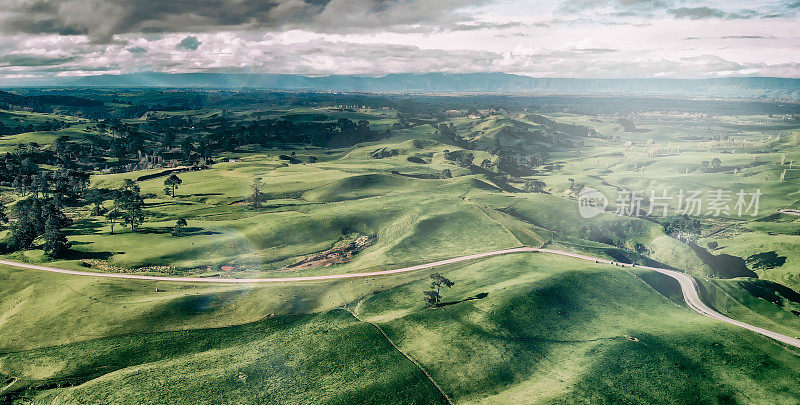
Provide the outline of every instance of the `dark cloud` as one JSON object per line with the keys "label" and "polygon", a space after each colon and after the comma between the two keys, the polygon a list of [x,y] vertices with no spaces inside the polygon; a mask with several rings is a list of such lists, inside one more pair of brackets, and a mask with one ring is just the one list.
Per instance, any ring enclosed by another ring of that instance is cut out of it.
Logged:
{"label": "dark cloud", "polygon": [[674,0],[569,0],[564,2],[559,6],[559,11],[569,13],[576,13],[591,10],[606,8],[617,10],[611,13],[618,16],[631,16],[638,15],[656,10],[661,10],[674,6]]}
{"label": "dark cloud", "polygon": [[58,65],[69,62],[74,61],[76,57],[62,57],[56,58],[37,55],[15,54],[6,55],[0,56],[0,66],[14,66],[27,67],[50,66]]}
{"label": "dark cloud", "polygon": [[[388,28],[399,25],[416,25],[436,22],[448,24],[472,20],[453,11],[467,5],[483,3],[485,0],[443,0],[434,2],[423,0],[166,0],[22,0],[3,7],[6,16],[0,22],[0,28],[8,33],[52,33],[64,35],[88,35],[96,42],[110,42],[115,34],[132,33],[204,32],[225,29],[235,30],[301,28],[317,31],[343,32],[367,28]],[[11,0],[0,0],[1,4]]]}
{"label": "dark cloud", "polygon": [[147,53],[147,51],[145,48],[139,47],[130,47],[132,48],[127,48],[127,51],[135,55],[141,55]]}
{"label": "dark cloud", "polygon": [[98,41],[109,41],[114,34],[133,32],[167,32],[193,30],[201,31],[215,27],[235,26],[279,26],[290,19],[306,19],[321,12],[328,0],[274,0],[270,1],[250,0],[200,0],[188,1],[174,0],[170,1],[156,0],[30,0],[22,2],[16,7],[9,7],[10,15],[3,22],[5,31],[32,33],[85,34]]}
{"label": "dark cloud", "polygon": [[487,29],[502,29],[524,27],[526,26],[526,24],[519,22],[495,23],[491,22],[479,21],[468,23],[457,23],[453,25],[446,28],[446,30],[455,31],[469,31]]}
{"label": "dark cloud", "polygon": [[774,39],[777,37],[772,36],[750,35],[736,35],[732,36],[726,36],[720,37],[723,39]]}
{"label": "dark cloud", "polygon": [[727,12],[720,9],[707,7],[682,7],[668,10],[668,14],[672,15],[675,19],[689,19],[693,20],[710,19],[728,19],[732,20],[739,19],[750,19],[759,17],[759,11],[747,9],[734,12]]}
{"label": "dark cloud", "polygon": [[691,19],[693,20],[715,18],[722,18],[726,16],[725,12],[719,9],[706,7],[695,7],[691,8],[685,7],[680,7],[682,8],[671,9],[667,12],[678,19]]}
{"label": "dark cloud", "polygon": [[176,45],[176,49],[191,50],[197,50],[201,43],[196,36],[187,36],[178,44]]}

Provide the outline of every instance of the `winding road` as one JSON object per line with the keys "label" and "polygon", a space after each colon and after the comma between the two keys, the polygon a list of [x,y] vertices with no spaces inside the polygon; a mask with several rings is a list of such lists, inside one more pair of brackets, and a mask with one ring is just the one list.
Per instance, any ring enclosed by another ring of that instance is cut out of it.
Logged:
{"label": "winding road", "polygon": [[685,301],[690,308],[701,315],[744,328],[788,345],[800,348],[800,339],[787,336],[765,329],[732,319],[714,310],[705,304],[700,298],[694,278],[684,273],[663,268],[626,264],[589,256],[552,249],[527,247],[521,247],[469,255],[408,267],[390,270],[360,273],[280,278],[252,278],[246,279],[199,277],[171,277],[87,272],[62,269],[51,267],[4,260],[0,260],[0,264],[16,267],[79,276],[125,279],[186,282],[239,283],[244,284],[255,283],[301,282],[343,279],[389,275],[417,271],[460,262],[509,254],[537,252],[565,256],[600,263],[617,265],[623,267],[634,267],[652,270],[670,277],[678,281]]}

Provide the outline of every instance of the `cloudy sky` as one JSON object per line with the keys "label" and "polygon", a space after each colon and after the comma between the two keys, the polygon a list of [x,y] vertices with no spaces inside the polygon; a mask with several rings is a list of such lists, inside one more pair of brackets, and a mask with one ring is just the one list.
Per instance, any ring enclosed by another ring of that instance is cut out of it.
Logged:
{"label": "cloudy sky", "polygon": [[497,0],[0,0],[0,80],[140,72],[227,72],[378,75],[403,72],[505,72],[540,77],[616,78],[621,77],[689,77],[751,76],[800,77],[800,0],[755,1],[631,0]]}

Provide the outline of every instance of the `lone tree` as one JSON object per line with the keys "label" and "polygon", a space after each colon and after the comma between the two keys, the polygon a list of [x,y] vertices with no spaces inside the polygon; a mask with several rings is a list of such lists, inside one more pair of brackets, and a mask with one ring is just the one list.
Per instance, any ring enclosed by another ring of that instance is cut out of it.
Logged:
{"label": "lone tree", "polygon": [[432,280],[430,290],[423,291],[425,303],[430,307],[433,307],[437,305],[441,302],[441,288],[444,287],[451,288],[455,283],[437,273],[434,273],[429,276]]}
{"label": "lone tree", "polygon": [[263,184],[260,177],[254,178],[251,186],[252,192],[248,199],[252,208],[256,209],[261,208],[261,205],[265,198],[262,192]]}
{"label": "lone tree", "polygon": [[138,225],[143,223],[145,215],[143,208],[144,204],[143,198],[140,194],[140,189],[136,182],[130,179],[126,179],[122,187],[115,192],[114,204],[114,208],[120,211],[123,223],[135,231]]}
{"label": "lone tree", "polygon": [[183,235],[184,228],[187,226],[187,221],[183,218],[179,218],[176,222],[175,226],[173,227],[172,234],[173,236],[177,236],[179,237]]}
{"label": "lone tree", "polygon": [[170,195],[174,198],[175,196],[175,192],[179,185],[182,184],[182,180],[175,174],[171,174],[169,177],[164,180],[165,190],[165,194]]}

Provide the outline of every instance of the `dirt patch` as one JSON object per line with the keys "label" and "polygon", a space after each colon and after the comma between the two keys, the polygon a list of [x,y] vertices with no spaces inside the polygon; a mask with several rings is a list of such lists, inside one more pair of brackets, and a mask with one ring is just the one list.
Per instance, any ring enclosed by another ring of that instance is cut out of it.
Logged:
{"label": "dirt patch", "polygon": [[84,267],[95,269],[107,273],[126,273],[149,272],[158,272],[171,274],[175,274],[175,268],[171,266],[150,266],[135,268],[134,269],[112,265],[104,261],[93,259],[89,259],[87,260],[82,260],[80,264]]}
{"label": "dirt patch", "polygon": [[357,253],[372,245],[377,239],[375,235],[348,234],[330,249],[304,258],[293,264],[287,266],[287,269],[302,269],[327,266],[349,262]]}

